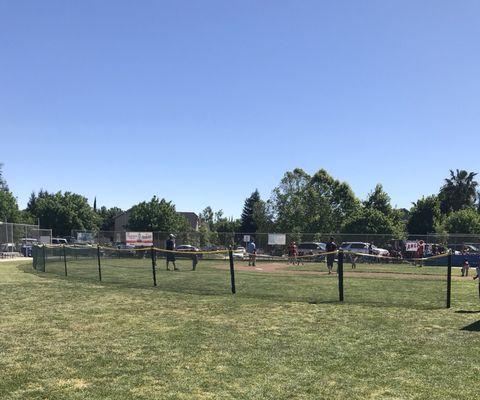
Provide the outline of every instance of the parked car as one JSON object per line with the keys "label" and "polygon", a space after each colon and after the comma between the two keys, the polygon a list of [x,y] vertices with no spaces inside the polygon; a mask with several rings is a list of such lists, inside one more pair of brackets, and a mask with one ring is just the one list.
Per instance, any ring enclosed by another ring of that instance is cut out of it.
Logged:
{"label": "parked car", "polygon": [[325,252],[326,250],[326,244],[321,242],[301,242],[303,243],[299,243],[297,247],[299,256],[308,255],[317,255]]}
{"label": "parked car", "polygon": [[247,258],[247,255],[245,247],[241,246],[237,246],[233,251],[233,257],[234,259],[243,260]]}
{"label": "parked car", "polygon": [[368,254],[369,252],[369,243],[361,242],[343,242],[339,247],[341,250],[354,252],[359,253],[363,253]]}
{"label": "parked car", "polygon": [[190,251],[194,252],[195,251],[199,251],[199,248],[196,247],[191,245],[178,245],[180,246],[176,246],[175,250],[178,251]]}
{"label": "parked car", "polygon": [[118,252],[112,253],[116,255],[114,256],[119,256],[118,253],[122,253],[129,256],[131,255],[135,255],[136,254],[134,245],[133,245],[119,242],[115,243],[114,247],[119,250],[127,250],[129,251],[122,252]]}
{"label": "parked car", "polygon": [[381,256],[386,256],[386,257],[390,256],[390,254],[389,250],[377,247],[373,245],[372,248],[373,254]]}
{"label": "parked car", "polygon": [[62,238],[52,238],[51,241],[52,245],[68,245],[68,241],[66,239]]}
{"label": "parked car", "polygon": [[200,249],[203,251],[218,251],[225,250],[227,249],[223,246],[215,245],[208,245],[210,246],[205,246]]}
{"label": "parked car", "polygon": [[35,238],[22,238],[21,240],[21,244],[20,248],[21,254],[25,257],[32,257],[32,255],[33,249],[32,251],[33,246],[37,244],[38,240]]}
{"label": "parked car", "polygon": [[123,249],[121,250],[130,249],[135,249],[135,246],[130,244],[120,243],[116,243],[115,246],[118,249]]}
{"label": "parked car", "polygon": [[473,253],[479,253],[480,251],[476,246],[467,244],[452,244],[447,247],[450,248],[454,254]]}
{"label": "parked car", "polygon": [[370,245],[371,247],[372,254],[382,256],[389,256],[390,252],[385,249],[377,247],[366,242],[343,242],[340,247],[341,250],[354,252],[359,253],[370,254]]}
{"label": "parked car", "polygon": [[12,252],[16,252],[17,250],[15,243],[2,243],[0,246],[0,251],[2,252],[6,252],[10,253]]}
{"label": "parked car", "polygon": [[[176,246],[175,250],[181,252],[192,252],[192,253],[201,251],[200,250],[200,249],[192,245],[178,245],[180,246]],[[176,254],[176,257],[181,258],[191,258],[195,255],[183,254],[179,253],[181,254]],[[199,259],[203,258],[203,254],[199,253],[201,254],[197,254],[197,259]]]}

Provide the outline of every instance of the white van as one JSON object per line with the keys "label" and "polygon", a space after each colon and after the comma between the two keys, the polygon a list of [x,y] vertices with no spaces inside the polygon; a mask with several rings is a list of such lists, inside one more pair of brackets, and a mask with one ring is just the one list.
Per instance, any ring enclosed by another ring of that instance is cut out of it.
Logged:
{"label": "white van", "polygon": [[62,238],[52,238],[51,241],[52,245],[68,245],[68,243],[66,239]]}

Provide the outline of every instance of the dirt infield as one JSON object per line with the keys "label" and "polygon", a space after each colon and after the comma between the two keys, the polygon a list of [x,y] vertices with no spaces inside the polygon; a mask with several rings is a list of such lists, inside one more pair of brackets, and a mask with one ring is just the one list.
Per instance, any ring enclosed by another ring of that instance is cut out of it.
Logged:
{"label": "dirt infield", "polygon": [[[328,272],[323,264],[318,271],[296,270],[287,269],[292,266],[285,263],[272,262],[270,263],[263,262],[258,264],[254,267],[243,264],[235,264],[235,271],[243,271],[263,273],[273,273],[297,275],[313,275],[317,276],[328,275]],[[405,279],[408,280],[446,280],[446,275],[423,274],[391,272],[369,271],[363,271],[359,270],[353,271],[349,269],[344,269],[344,277],[377,278]],[[463,277],[452,275],[452,281],[461,281],[467,279],[471,279],[471,277]],[[229,269],[224,264],[222,265],[215,265],[214,268],[225,269]],[[335,270],[332,274],[336,274]]]}

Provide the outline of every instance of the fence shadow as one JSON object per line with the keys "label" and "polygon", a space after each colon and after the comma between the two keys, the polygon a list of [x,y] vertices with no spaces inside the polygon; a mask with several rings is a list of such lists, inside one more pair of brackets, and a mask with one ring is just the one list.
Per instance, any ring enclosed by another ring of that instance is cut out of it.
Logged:
{"label": "fence shadow", "polygon": [[473,323],[462,328],[460,329],[463,331],[480,332],[480,320]]}
{"label": "fence shadow", "polygon": [[475,311],[467,310],[457,310],[459,311],[455,311],[455,313],[464,314],[473,314],[480,313],[480,310]]}

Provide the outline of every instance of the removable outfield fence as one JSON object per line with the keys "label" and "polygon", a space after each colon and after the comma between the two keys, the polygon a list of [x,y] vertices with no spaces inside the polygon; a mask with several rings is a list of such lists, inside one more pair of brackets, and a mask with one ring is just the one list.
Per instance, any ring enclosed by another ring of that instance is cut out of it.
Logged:
{"label": "removable outfield fence", "polygon": [[[294,260],[283,256],[258,255],[253,266],[247,255],[238,254],[233,250],[197,251],[169,251],[154,246],[134,249],[121,249],[105,246],[34,246],[33,255],[33,266],[36,271],[76,279],[84,279],[140,287],[155,287],[165,291],[203,295],[226,295],[232,293],[237,296],[279,301],[297,301],[313,303],[336,303],[369,304],[431,309],[451,306],[452,254],[444,254],[405,262],[391,257],[382,257],[343,251],[320,255],[305,255]],[[329,274],[326,264],[327,257],[333,257],[335,265]],[[167,271],[167,260],[175,258],[175,266],[170,260]]]}

